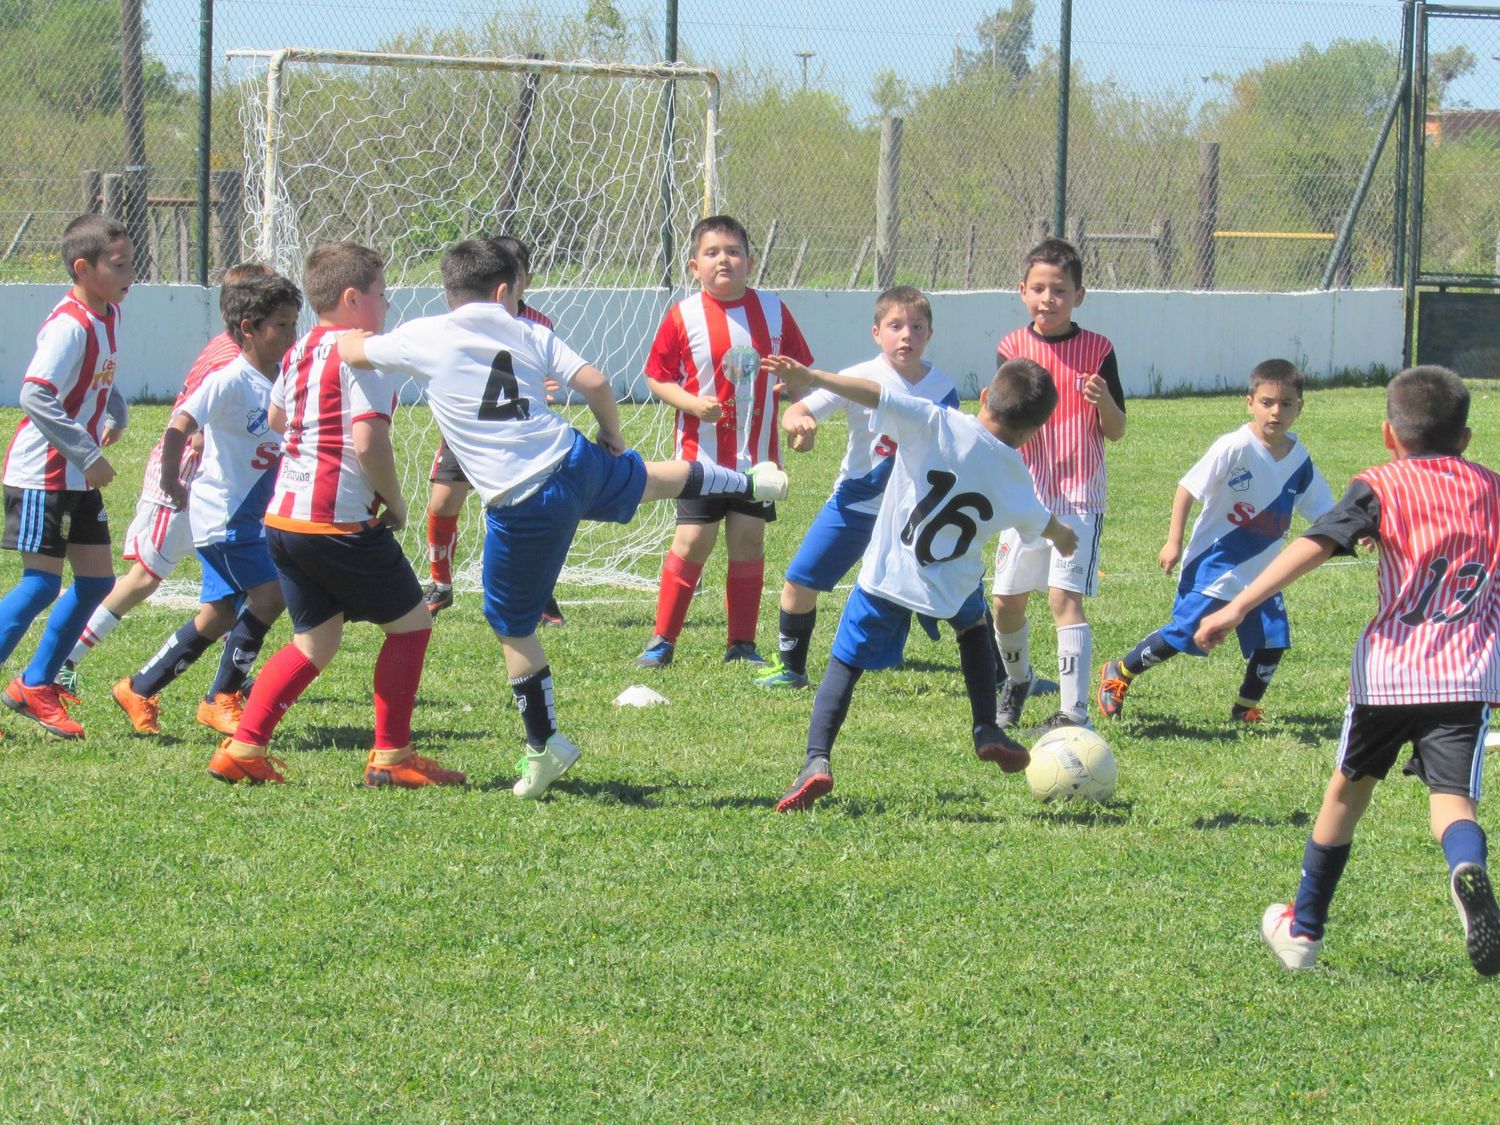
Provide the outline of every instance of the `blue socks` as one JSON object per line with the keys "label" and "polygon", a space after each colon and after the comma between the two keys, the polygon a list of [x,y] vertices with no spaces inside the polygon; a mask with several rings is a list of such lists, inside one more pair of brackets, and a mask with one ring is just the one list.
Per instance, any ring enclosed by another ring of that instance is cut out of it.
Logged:
{"label": "blue socks", "polygon": [[1286,650],[1281,648],[1262,648],[1256,650],[1249,658],[1240,688],[1238,701],[1241,706],[1250,706],[1261,701]]}
{"label": "blue socks", "polygon": [[241,690],[260,652],[270,625],[263,622],[246,610],[240,614],[234,627],[225,640],[225,646],[215,678],[205,698],[210,703],[215,695],[236,693]]}
{"label": "blue socks", "polygon": [[549,665],[544,665],[541,669],[521,677],[510,679],[509,683],[522,718],[528,748],[533,751],[541,751],[556,729],[555,706],[553,696],[553,682]]}
{"label": "blue socks", "polygon": [[1452,822],[1441,837],[1441,844],[1450,872],[1462,863],[1471,862],[1487,868],[1487,842],[1485,833],[1475,821],[1466,819]]}
{"label": "blue socks", "polygon": [[0,662],[8,659],[35,618],[58,597],[62,582],[60,574],[53,574],[37,569],[26,569],[15,587],[0,602]]}
{"label": "blue socks", "polygon": [[694,461],[689,464],[688,477],[679,496],[686,499],[719,496],[736,496],[753,499],[753,484],[748,475],[710,462]]}
{"label": "blue socks", "polygon": [[1294,919],[1289,930],[1295,936],[1304,936],[1314,940],[1321,940],[1324,930],[1331,901],[1350,854],[1350,845],[1328,846],[1317,844],[1310,836],[1305,846],[1301,877],[1294,905]]}
{"label": "blue socks", "polygon": [[997,726],[996,668],[994,658],[995,647],[992,630],[981,620],[978,624],[959,633],[957,637],[961,668],[971,708],[972,722],[975,728]]}
{"label": "blue socks", "polygon": [[854,688],[863,671],[831,656],[828,667],[819,685],[814,701],[807,742],[808,757],[828,757],[834,742],[846,718]]}
{"label": "blue socks", "polygon": [[[37,687],[52,683],[58,671],[73,649],[93,613],[113,588],[115,580],[112,575],[107,577],[97,576],[76,576],[72,587],[56,602],[34,656],[22,675],[23,685]],[[60,576],[55,576],[53,589],[53,598],[61,584]],[[9,599],[0,604],[0,615]]]}
{"label": "blue socks", "polygon": [[1143,640],[1125,656],[1122,662],[1125,671],[1132,677],[1179,654],[1180,650],[1165,640],[1160,629]]}
{"label": "blue socks", "polygon": [[779,657],[784,667],[800,675],[805,675],[811,639],[815,626],[817,612],[815,608],[805,613],[792,613],[781,609],[779,613]]}
{"label": "blue socks", "polygon": [[199,633],[193,621],[189,620],[161,647],[148,664],[130,679],[131,691],[148,698],[157,695],[197,660],[213,643],[213,639]]}

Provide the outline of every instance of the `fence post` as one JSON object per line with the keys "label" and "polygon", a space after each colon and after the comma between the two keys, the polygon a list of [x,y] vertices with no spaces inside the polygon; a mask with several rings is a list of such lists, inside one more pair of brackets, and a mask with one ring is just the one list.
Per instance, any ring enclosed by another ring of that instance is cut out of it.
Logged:
{"label": "fence post", "polygon": [[106,173],[101,176],[100,213],[106,217],[121,220],[125,204],[123,178],[119,173]]}
{"label": "fence post", "polygon": [[776,242],[779,224],[779,219],[773,218],[768,231],[753,283],[753,287],[760,288],[767,272]]}
{"label": "fence post", "polygon": [[893,285],[895,273],[895,258],[899,243],[899,188],[901,145],[903,118],[887,117],[882,121],[876,204],[876,242],[875,289],[882,290]]}
{"label": "fence post", "polygon": [[238,171],[230,170],[210,173],[213,201],[212,208],[217,227],[218,260],[220,272],[238,263],[240,259],[240,249],[244,218],[243,205],[242,174]]}
{"label": "fence post", "polygon": [[804,236],[795,255],[787,284],[788,289],[794,289],[798,284],[805,257],[809,248],[810,236]]}
{"label": "fence post", "polygon": [[966,252],[963,284],[965,289],[972,289],[977,242],[977,224],[970,223]]}
{"label": "fence post", "polygon": [[936,290],[941,269],[943,244],[942,235],[938,234],[934,239],[932,253],[929,290]]}
{"label": "fence post", "polygon": [[1157,279],[1158,287],[1164,289],[1169,288],[1174,256],[1174,249],[1172,241],[1172,226],[1170,218],[1159,215],[1153,224],[1152,231],[1154,243]]}
{"label": "fence post", "polygon": [[1196,221],[1194,286],[1201,291],[1214,289],[1215,273],[1215,242],[1214,235],[1217,225],[1217,203],[1220,147],[1219,142],[1203,142],[1200,147],[1198,182],[1198,208]]}
{"label": "fence post", "polygon": [[853,291],[857,286],[859,277],[874,241],[872,236],[867,235],[864,239],[851,271],[848,284],[846,288]]}
{"label": "fence post", "polygon": [[100,214],[102,185],[100,171],[93,169],[86,169],[81,172],[81,181],[83,202],[82,213]]}

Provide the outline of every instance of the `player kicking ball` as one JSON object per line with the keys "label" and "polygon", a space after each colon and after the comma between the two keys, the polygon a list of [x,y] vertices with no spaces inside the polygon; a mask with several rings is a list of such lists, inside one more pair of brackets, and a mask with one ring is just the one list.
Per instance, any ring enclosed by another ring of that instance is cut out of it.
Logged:
{"label": "player kicking ball", "polygon": [[[581,519],[628,523],[642,501],[689,497],[735,497],[759,502],[785,498],[787,478],[775,464],[762,463],[743,474],[706,461],[647,463],[623,441],[613,388],[607,378],[548,330],[518,316],[516,289],[522,271],[516,256],[496,239],[476,239],[457,242],[445,251],[440,268],[450,312],[409,321],[383,336],[350,331],[339,338],[338,352],[348,366],[408,376],[422,383],[442,435],[487,506],[482,572],[485,616],[501,641],[509,683],[522,716],[527,748],[513,792],[523,799],[537,799],[580,758],[580,749],[557,730],[552,672],[535,633]],[[548,378],[579,393],[599,425],[598,441],[590,441],[545,405]]]}
{"label": "player kicking ball", "polygon": [[805,765],[776,806],[777,812],[804,811],[833,789],[830,754],[862,672],[899,665],[913,612],[949,622],[957,635],[961,667],[971,708],[973,744],[978,758],[1017,773],[1029,763],[1029,751],[1001,730],[996,721],[995,662],[980,584],[985,565],[984,545],[1000,530],[1012,527],[1027,538],[1045,537],[1065,556],[1077,548],[1077,535],[1037,501],[1031,476],[1016,450],[1049,419],[1058,397],[1050,375],[1037,363],[1019,358],[1001,365],[990,385],[980,392],[980,411],[974,417],[860,378],[812,370],[778,355],[765,363],[790,389],[826,388],[874,411],[875,425],[897,443],[890,479],[856,583],[840,619],[829,664],[814,701]]}

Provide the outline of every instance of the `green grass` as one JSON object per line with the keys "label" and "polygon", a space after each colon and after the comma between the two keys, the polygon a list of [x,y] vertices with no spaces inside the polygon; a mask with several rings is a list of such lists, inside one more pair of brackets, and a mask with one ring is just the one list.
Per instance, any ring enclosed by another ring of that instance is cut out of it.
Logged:
{"label": "green grass", "polygon": [[[565,588],[566,627],[545,633],[563,726],[586,756],[540,805],[510,796],[521,727],[473,594],[437,622],[416,717],[419,749],[469,773],[467,790],[373,793],[357,787],[369,729],[374,630],[351,628],[343,654],[283,722],[275,743],[292,779],[285,788],[222,787],[203,772],[214,738],[191,722],[192,701],[212,674],[206,660],[169,691],[159,740],[131,737],[107,685],[140,664],[185,610],[145,605],[86,663],[85,743],[63,744],[8,716],[0,749],[0,1120],[709,1120],[713,1121],[1488,1120],[1498,1104],[1496,991],[1468,967],[1418,783],[1390,782],[1361,829],[1317,972],[1294,977],[1276,966],[1255,932],[1264,905],[1293,892],[1303,842],[1332,762],[1352,643],[1375,601],[1373,561],[1325,567],[1290,591],[1297,645],[1273,683],[1264,727],[1234,730],[1225,719],[1242,671],[1237,655],[1179,661],[1139,682],[1110,737],[1122,767],[1117,797],[1107,808],[1047,808],[972,754],[954,644],[914,635],[905,669],[864,678],[834,758],[840,788],[808,816],[776,817],[770,806],[800,766],[810,695],[764,695],[719,661],[724,629],[720,552],[669,670],[648,678],[672,705],[621,712],[609,700],[645,675],[630,666],[651,628],[650,594]],[[1102,594],[1090,604],[1097,663],[1164,621],[1174,582],[1154,570],[1176,479],[1213,438],[1244,418],[1238,397],[1131,402],[1131,433],[1113,450]],[[1355,469],[1382,460],[1379,389],[1314,391],[1300,429],[1337,493]],[[778,575],[832,479],[843,435],[830,427],[815,454],[792,461],[796,493],[771,531],[762,641],[771,638]],[[117,535],[124,530],[144,454],[166,411],[141,408],[108,498]],[[1500,465],[1500,392],[1476,383],[1474,458]],[[840,597],[824,600],[813,669],[825,662]],[[1044,669],[1052,657],[1051,625],[1034,616],[1034,646]],[[6,674],[30,657],[35,629]]]}

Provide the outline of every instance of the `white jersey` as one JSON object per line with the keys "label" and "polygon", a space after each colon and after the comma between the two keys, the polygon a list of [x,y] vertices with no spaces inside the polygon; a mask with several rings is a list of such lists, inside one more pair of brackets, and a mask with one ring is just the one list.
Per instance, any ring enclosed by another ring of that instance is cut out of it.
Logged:
{"label": "white jersey", "polygon": [[473,302],[439,315],[407,321],[391,332],[365,340],[366,359],[380,371],[408,376],[422,383],[442,437],[487,505],[504,506],[520,502],[536,491],[567,454],[574,441],[574,430],[566,419],[546,408],[546,378],[569,384],[587,363],[547,328],[512,316],[504,306],[491,302]]}
{"label": "white jersey", "polygon": [[[875,411],[825,389],[816,389],[800,401],[819,423],[841,410],[847,411],[848,443],[833,489],[833,498],[848,510],[872,514],[877,512],[889,479],[897,444],[892,436],[883,432],[875,423]],[[946,407],[958,407],[960,397],[949,376],[929,364],[923,376],[915,383],[908,382],[882,355],[844,370],[840,374],[876,382],[885,389],[927,400]]]}
{"label": "white jersey", "polygon": [[[179,408],[208,375],[227,366],[241,355],[241,347],[227,331],[211,339],[194,362],[174,403],[174,410]],[[160,486],[160,465],[163,441],[159,437],[147,458],[141,494],[143,499],[175,510],[175,504]],[[179,469],[179,481],[188,490],[200,466],[200,453],[189,444],[183,451]]]}
{"label": "white jersey", "polygon": [[264,537],[264,517],[275,481],[280,455],[281,435],[271,430],[267,418],[272,382],[243,356],[206,377],[174,411],[190,416],[203,431],[204,445],[200,469],[191,486],[189,513],[195,547],[202,547],[217,543],[255,541]]}
{"label": "white jersey", "polygon": [[1279,552],[1295,511],[1314,521],[1333,505],[1330,488],[1294,434],[1286,435],[1293,444],[1284,457],[1276,460],[1247,424],[1217,439],[1205,454],[1178,482],[1204,505],[1195,522],[1183,559],[1179,589],[1230,601],[1258,576]]}
{"label": "white jersey", "polygon": [[1038,537],[1049,524],[1050,514],[1036,497],[1032,479],[1018,451],[999,441],[971,415],[883,387],[875,425],[897,442],[889,484],[857,579],[861,588],[908,609],[940,619],[951,618],[980,585],[987,562],[986,543],[998,531],[1014,527],[1027,539]]}

